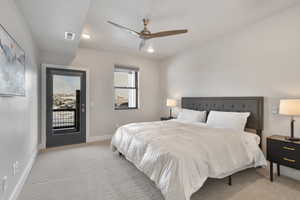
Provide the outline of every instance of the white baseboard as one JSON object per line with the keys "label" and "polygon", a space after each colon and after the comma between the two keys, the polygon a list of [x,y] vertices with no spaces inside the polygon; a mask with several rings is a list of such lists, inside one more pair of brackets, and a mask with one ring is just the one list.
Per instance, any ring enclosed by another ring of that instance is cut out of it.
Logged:
{"label": "white baseboard", "polygon": [[87,143],[91,142],[95,142],[107,140],[111,139],[113,135],[104,135],[100,136],[96,136],[88,137],[87,139]]}
{"label": "white baseboard", "polygon": [[18,197],[25,183],[32,168],[37,156],[38,152],[37,150],[36,150],[31,157],[28,163],[23,171],[21,176],[18,182],[13,190],[12,194],[10,195],[9,200],[17,200]]}

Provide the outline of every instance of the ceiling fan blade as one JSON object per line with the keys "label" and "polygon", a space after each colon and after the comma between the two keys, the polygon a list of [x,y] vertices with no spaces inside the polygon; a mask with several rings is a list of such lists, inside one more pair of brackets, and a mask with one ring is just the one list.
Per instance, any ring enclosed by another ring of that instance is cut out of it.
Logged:
{"label": "ceiling fan blade", "polygon": [[145,45],[146,44],[146,40],[142,39],[139,45],[139,50],[141,51]]}
{"label": "ceiling fan blade", "polygon": [[111,21],[107,21],[108,23],[114,26],[122,29],[127,31],[136,36],[140,36],[140,33],[124,26],[117,24]]}
{"label": "ceiling fan blade", "polygon": [[187,33],[189,31],[186,29],[182,29],[184,30],[178,30],[166,31],[154,33],[152,33],[146,36],[146,37],[150,39],[152,38],[163,37],[170,36],[174,35]]}

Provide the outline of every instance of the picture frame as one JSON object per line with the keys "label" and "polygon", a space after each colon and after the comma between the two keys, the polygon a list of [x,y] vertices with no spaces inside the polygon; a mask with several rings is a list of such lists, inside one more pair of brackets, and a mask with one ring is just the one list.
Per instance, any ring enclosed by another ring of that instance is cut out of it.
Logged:
{"label": "picture frame", "polygon": [[25,96],[26,94],[26,55],[23,49],[18,43],[8,32],[0,23],[0,96]]}

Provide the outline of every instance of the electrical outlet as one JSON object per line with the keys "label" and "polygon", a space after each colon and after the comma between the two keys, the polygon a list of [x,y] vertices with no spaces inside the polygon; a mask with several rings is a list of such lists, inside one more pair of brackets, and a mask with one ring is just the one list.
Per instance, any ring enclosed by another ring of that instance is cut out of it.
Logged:
{"label": "electrical outlet", "polygon": [[13,176],[17,175],[19,171],[19,163],[17,160],[15,163],[14,161],[13,168]]}
{"label": "electrical outlet", "polygon": [[8,177],[6,176],[5,176],[1,179],[0,186],[1,184],[1,188],[0,188],[2,193],[4,193],[7,189],[7,181]]}

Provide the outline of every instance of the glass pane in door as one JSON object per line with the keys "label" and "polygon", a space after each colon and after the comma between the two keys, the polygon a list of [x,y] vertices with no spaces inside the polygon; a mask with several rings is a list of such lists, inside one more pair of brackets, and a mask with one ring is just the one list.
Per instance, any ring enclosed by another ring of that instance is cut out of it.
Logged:
{"label": "glass pane in door", "polygon": [[80,84],[81,79],[77,76],[57,75],[53,75],[53,107],[52,105],[53,113],[53,117],[52,128],[58,131],[79,129],[80,105],[80,93],[81,87],[80,89],[81,82]]}

